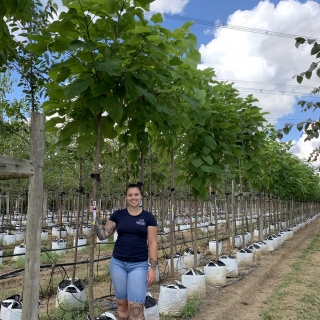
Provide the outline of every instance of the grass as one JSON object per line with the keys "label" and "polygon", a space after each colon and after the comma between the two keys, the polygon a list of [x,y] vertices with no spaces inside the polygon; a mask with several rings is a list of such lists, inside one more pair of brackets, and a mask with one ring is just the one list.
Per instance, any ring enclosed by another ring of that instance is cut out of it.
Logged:
{"label": "grass", "polygon": [[182,318],[185,319],[192,318],[197,312],[202,302],[198,297],[193,297],[192,299],[188,299],[188,301],[186,305],[181,309]]}
{"label": "grass", "polygon": [[271,298],[266,302],[268,306],[263,315],[263,320],[286,319],[309,320],[320,319],[320,279],[316,275],[320,259],[320,233],[311,242],[309,245],[293,264],[291,265],[292,269],[275,291]]}
{"label": "grass", "polygon": [[88,303],[86,302],[84,309],[77,309],[66,303],[60,304],[59,307],[55,308],[50,311],[50,314],[44,314],[40,315],[40,320],[81,320],[86,319],[88,312]]}

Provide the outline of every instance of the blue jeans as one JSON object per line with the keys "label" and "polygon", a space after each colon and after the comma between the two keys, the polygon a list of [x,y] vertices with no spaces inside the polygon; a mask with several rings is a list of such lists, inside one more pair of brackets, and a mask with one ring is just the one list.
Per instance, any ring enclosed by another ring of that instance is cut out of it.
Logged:
{"label": "blue jeans", "polygon": [[110,263],[110,273],[115,293],[116,299],[120,300],[124,300],[126,299],[131,302],[138,303],[145,303],[146,296],[147,290],[147,283],[148,263],[147,261],[139,262],[124,262],[116,259],[112,256]]}

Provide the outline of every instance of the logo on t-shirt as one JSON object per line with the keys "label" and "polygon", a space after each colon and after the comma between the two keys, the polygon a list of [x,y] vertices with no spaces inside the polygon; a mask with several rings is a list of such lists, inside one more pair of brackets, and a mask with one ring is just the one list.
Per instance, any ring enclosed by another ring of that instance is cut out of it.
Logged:
{"label": "logo on t-shirt", "polygon": [[136,221],[136,224],[141,225],[146,225],[146,223],[144,219],[138,219],[140,220]]}

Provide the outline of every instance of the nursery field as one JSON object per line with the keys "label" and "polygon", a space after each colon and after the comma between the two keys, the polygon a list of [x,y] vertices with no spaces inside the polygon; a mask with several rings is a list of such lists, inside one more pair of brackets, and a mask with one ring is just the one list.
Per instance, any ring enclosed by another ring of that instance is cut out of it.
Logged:
{"label": "nursery field", "polygon": [[320,280],[318,270],[320,259],[320,221],[318,217],[314,222],[295,233],[293,239],[286,242],[283,246],[271,253],[263,255],[259,265],[249,270],[244,270],[244,275],[242,279],[228,286],[218,289],[212,287],[206,299],[201,306],[199,311],[194,318],[198,320],[215,319],[255,320],[259,319],[272,320],[288,319],[292,320],[299,319],[320,319],[319,296]]}
{"label": "nursery field", "polygon": [[[296,231],[292,239],[285,241],[283,245],[271,252],[265,252],[258,261],[254,261],[250,267],[244,268],[239,268],[239,276],[235,278],[227,278],[227,286],[221,287],[206,286],[206,297],[196,302],[197,308],[195,315],[190,309],[190,316],[184,316],[179,319],[243,319],[249,320],[262,319],[268,320],[275,319],[318,319],[320,314],[317,300],[320,295],[320,281],[315,271],[320,262],[320,219],[318,216],[315,220]],[[68,249],[65,255],[58,255],[50,250],[49,242],[54,238],[50,235],[48,243],[42,243],[42,251],[49,250],[42,253],[41,260],[41,289],[40,295],[41,299],[40,320],[59,319],[84,319],[85,315],[66,317],[63,311],[57,313],[56,302],[56,295],[59,282],[72,276],[74,260],[74,249]],[[117,315],[114,306],[114,292],[110,282],[108,265],[114,242],[109,238],[109,244],[96,245],[95,252],[95,259],[100,261],[95,263],[94,296],[97,314],[107,311]],[[13,261],[11,257],[6,257],[0,267],[0,301],[14,294],[20,294],[23,283],[23,257]],[[158,300],[161,285],[172,283],[172,279],[169,274],[166,256],[169,252],[169,236],[162,236],[159,242],[159,270],[160,278],[158,282],[149,287],[149,292]],[[76,276],[87,285],[88,273],[88,247],[78,248]],[[202,256],[199,267],[203,269],[204,265],[216,257],[208,249],[208,242],[214,235],[204,234],[198,231],[199,238],[198,247]],[[190,232],[177,232],[176,237],[176,249],[181,252],[190,244],[191,236]],[[72,248],[72,237],[66,239],[67,247]],[[176,271],[174,279],[181,281],[181,273]],[[229,253],[235,256],[239,249],[235,248]],[[161,316],[161,320],[168,320],[174,317],[168,316]],[[224,251],[226,247],[226,239],[223,243]]]}

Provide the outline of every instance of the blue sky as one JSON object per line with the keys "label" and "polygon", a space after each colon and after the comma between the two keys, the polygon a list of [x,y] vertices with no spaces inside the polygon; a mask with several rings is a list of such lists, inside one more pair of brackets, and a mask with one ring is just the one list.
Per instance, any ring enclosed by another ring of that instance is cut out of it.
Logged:
{"label": "blue sky", "polygon": [[[316,60],[310,56],[310,46],[305,45],[296,50],[294,36],[288,38],[288,34],[293,35],[320,38],[320,1],[276,0],[278,1],[266,0],[261,1],[255,0],[226,0],[222,1],[212,0],[156,0],[151,6],[152,11],[161,12],[165,14],[164,26],[171,29],[181,26],[184,22],[175,20],[172,14],[181,16],[185,19],[194,18],[196,22],[191,30],[198,38],[199,48],[202,58],[202,67],[211,67],[215,69],[218,79],[233,81],[243,96],[251,93],[259,99],[259,107],[270,113],[266,118],[277,128],[283,128],[286,122],[296,124],[303,120],[319,118],[319,111],[315,112],[310,111],[302,113],[300,108],[296,103],[306,95],[307,100],[316,100],[309,95],[314,87],[319,86],[319,78],[314,75],[311,80],[305,80],[300,86],[292,76],[307,70],[311,62]],[[320,139],[309,142],[304,142],[304,136],[294,128],[289,135],[284,137],[284,141],[293,140],[294,146],[290,151],[302,158],[307,157],[313,148],[320,145]],[[216,28],[212,26],[203,24],[198,20],[212,21],[213,25],[217,21],[236,28]],[[239,27],[245,27],[247,31],[238,31]],[[269,31],[264,34],[259,34],[260,30]],[[279,36],[270,36],[273,31]],[[258,33],[253,31],[258,28]]]}
{"label": "blue sky", "polygon": [[[291,0],[191,0],[155,0],[151,5],[151,11],[164,13],[164,26],[172,30],[180,26],[185,22],[174,20],[174,15],[187,20],[192,17],[197,20],[190,30],[198,37],[198,45],[202,60],[202,64],[198,68],[213,67],[218,79],[234,82],[234,86],[239,89],[240,94],[245,96],[251,93],[259,100],[258,106],[270,113],[265,118],[277,128],[282,128],[286,122],[296,124],[303,120],[319,118],[319,111],[315,112],[302,113],[296,103],[306,95],[310,96],[311,89],[319,85],[319,79],[314,75],[311,80],[305,80],[300,86],[292,76],[307,70],[314,58],[310,56],[310,46],[304,45],[296,50],[294,37],[288,38],[287,34],[320,38],[320,0],[305,1]],[[309,142],[304,142],[304,136],[294,128],[289,135],[284,137],[284,141],[293,140],[294,145],[291,151],[301,158],[306,158],[314,148],[320,146],[320,139]],[[219,22],[230,27],[214,27],[214,22]],[[212,26],[203,24],[199,20],[212,22]],[[270,32],[282,33],[282,36],[271,36]],[[62,11],[61,0],[55,0]],[[246,28],[246,31],[239,31],[238,28]],[[261,30],[269,31],[261,35]],[[44,4],[47,0],[41,0]]]}

